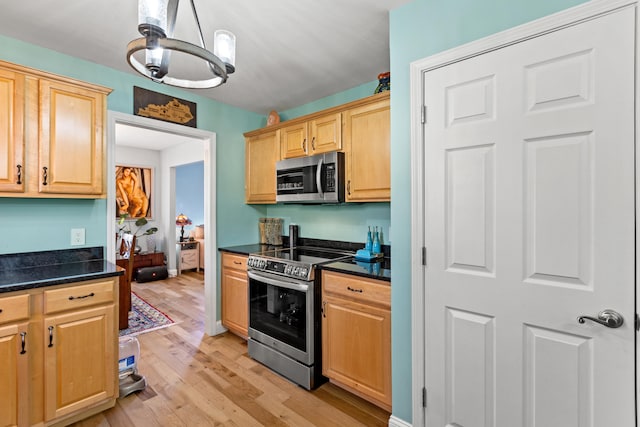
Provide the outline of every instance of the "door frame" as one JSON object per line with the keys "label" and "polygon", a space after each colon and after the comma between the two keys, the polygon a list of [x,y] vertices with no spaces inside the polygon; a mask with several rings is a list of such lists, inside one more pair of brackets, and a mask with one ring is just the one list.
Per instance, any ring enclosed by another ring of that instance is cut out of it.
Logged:
{"label": "door frame", "polygon": [[[201,140],[203,145],[204,175],[204,218],[206,226],[204,230],[204,245],[205,254],[213,254],[217,253],[216,223],[216,133],[148,118],[108,110],[107,116],[107,259],[115,264],[115,243],[114,238],[116,226],[115,199],[115,175],[110,172],[115,170],[115,129],[118,124],[148,129]],[[161,185],[167,187],[170,194],[169,200],[163,206],[157,207],[161,215],[161,228],[165,238],[167,259],[176,259],[176,245],[175,226],[172,219],[175,208],[175,165],[165,160],[163,155],[161,161],[164,173],[159,174],[162,181]],[[205,334],[216,335],[226,331],[218,319],[217,306],[217,258],[209,256],[204,273]]]}
{"label": "door frame", "polygon": [[[424,182],[424,138],[422,118],[429,113],[424,111],[423,88],[424,75],[430,71],[527,40],[613,12],[626,7],[637,7],[638,0],[594,0],[451,49],[411,63],[410,68],[411,136],[411,232],[412,237],[411,244],[411,286],[412,304],[411,308],[412,352],[412,426],[424,426],[426,421],[423,405],[423,392],[425,385],[424,295],[425,269],[423,265],[424,231],[423,222],[425,207],[425,201],[423,196]],[[636,262],[635,279],[636,313],[638,305],[638,279],[640,272],[640,231],[636,226]],[[640,79],[638,48],[639,36],[636,30],[636,86]],[[636,407],[639,392],[637,371],[639,364],[638,340],[636,335]],[[640,124],[639,108],[635,110],[635,141],[637,141]],[[635,173],[636,201],[640,195],[640,177]],[[635,169],[640,168],[640,154],[635,150]],[[635,212],[636,224],[640,224],[640,214],[636,206]],[[636,105],[640,105],[640,97],[637,89],[635,95]],[[636,12],[636,29],[640,28],[638,14]]]}

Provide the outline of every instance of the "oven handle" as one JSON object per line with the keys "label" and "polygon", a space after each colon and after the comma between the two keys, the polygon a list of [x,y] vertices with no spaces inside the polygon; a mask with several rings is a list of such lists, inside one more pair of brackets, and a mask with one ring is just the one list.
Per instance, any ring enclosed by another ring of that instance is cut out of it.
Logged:
{"label": "oven handle", "polygon": [[274,279],[250,270],[247,273],[249,278],[275,286],[298,291],[304,292],[308,292],[308,285],[300,283],[287,281],[283,279]]}

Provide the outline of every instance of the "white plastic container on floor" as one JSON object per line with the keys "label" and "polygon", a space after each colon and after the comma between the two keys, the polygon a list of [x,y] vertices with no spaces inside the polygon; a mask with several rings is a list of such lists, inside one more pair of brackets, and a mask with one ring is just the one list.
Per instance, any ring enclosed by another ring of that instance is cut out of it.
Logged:
{"label": "white plastic container on floor", "polygon": [[140,355],[140,345],[137,337],[128,336],[119,338],[119,397],[125,397],[133,392],[143,390],[146,386],[146,378],[137,373],[137,366]]}

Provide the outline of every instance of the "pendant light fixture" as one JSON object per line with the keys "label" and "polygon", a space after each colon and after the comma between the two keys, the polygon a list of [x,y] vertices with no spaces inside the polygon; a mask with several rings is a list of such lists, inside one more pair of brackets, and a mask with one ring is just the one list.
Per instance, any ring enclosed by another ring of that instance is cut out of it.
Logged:
{"label": "pendant light fixture", "polygon": [[[228,75],[235,71],[235,35],[227,30],[217,30],[214,35],[214,48],[213,53],[206,49],[199,21],[193,0],[190,1],[200,41],[200,46],[184,41],[172,38],[173,35],[179,0],[138,0],[138,30],[144,37],[133,40],[127,45],[127,61],[136,71],[156,82],[184,88],[200,89],[216,87],[226,82]],[[212,77],[199,80],[180,79],[170,75],[170,60],[172,51],[176,51],[191,55],[204,61]],[[144,63],[141,62],[142,55],[137,59],[134,54],[140,51],[144,51]]]}

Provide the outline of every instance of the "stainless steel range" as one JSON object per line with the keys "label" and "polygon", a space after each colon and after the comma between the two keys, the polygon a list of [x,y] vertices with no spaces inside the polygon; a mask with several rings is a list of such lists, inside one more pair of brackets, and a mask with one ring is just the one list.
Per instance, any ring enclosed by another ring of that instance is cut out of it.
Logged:
{"label": "stainless steel range", "polygon": [[324,263],[351,258],[353,253],[320,248],[298,247],[253,254],[248,257],[249,305],[248,355],[303,387],[310,389],[317,387],[322,381],[320,335],[320,285],[315,267]]}

